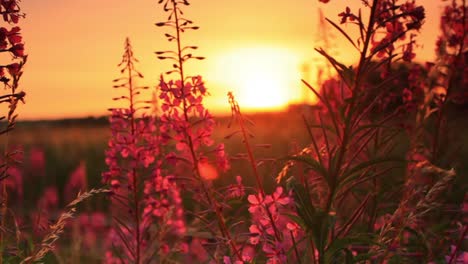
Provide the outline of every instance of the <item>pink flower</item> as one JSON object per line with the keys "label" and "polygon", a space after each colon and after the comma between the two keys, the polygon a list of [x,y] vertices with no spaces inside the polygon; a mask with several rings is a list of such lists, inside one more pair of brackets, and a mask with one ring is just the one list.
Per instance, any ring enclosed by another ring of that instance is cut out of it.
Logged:
{"label": "pink flower", "polygon": [[90,214],[81,214],[78,219],[79,226],[82,233],[83,240],[84,246],[88,249],[94,249],[97,245],[98,237],[107,234],[107,220],[105,215],[101,212],[94,212]]}
{"label": "pink flower", "polygon": [[19,63],[13,63],[11,64],[6,66],[6,67],[8,70],[9,74],[13,76],[17,76],[19,73],[21,69],[21,67]]}
{"label": "pink flower", "polygon": [[24,44],[20,43],[17,43],[8,50],[12,52],[14,56],[19,57],[24,57]]}
{"label": "pink flower", "polygon": [[227,197],[230,198],[242,198],[245,194],[245,188],[243,184],[242,183],[242,177],[238,175],[237,177],[236,175],[236,184],[232,185],[229,186],[227,192],[228,192]]}
{"label": "pink flower", "polygon": [[69,201],[73,200],[76,196],[76,194],[80,191],[85,191],[87,188],[87,181],[86,166],[84,161],[81,161],[77,168],[73,171],[65,187],[65,192],[66,200]]}
{"label": "pink flower", "polygon": [[226,154],[224,144],[219,144],[215,150],[216,154],[216,158],[218,167],[223,171],[225,171],[229,170],[230,166],[229,161]]}
{"label": "pink flower", "polygon": [[44,151],[38,148],[33,148],[30,150],[29,157],[29,161],[31,169],[34,173],[33,176],[40,175],[42,176],[45,175],[45,156]]}
{"label": "pink flower", "polygon": [[9,22],[18,23],[19,19],[19,14],[18,16],[19,8],[16,0],[2,0],[4,1],[0,1],[0,3],[4,9],[3,16],[3,18],[5,22]]}
{"label": "pink flower", "polygon": [[9,167],[7,171],[8,178],[4,179],[6,186],[8,189],[9,195],[10,195],[14,192],[16,195],[18,201],[21,201],[23,196],[23,182],[24,182],[23,178],[23,174],[21,170],[17,167]]}
{"label": "pink flower", "polygon": [[256,245],[258,244],[260,240],[260,236],[262,232],[261,231],[258,227],[257,225],[252,225],[249,227],[250,235],[250,242],[252,245]]}
{"label": "pink flower", "polygon": [[286,257],[284,253],[284,249],[282,244],[280,242],[276,242],[274,243],[264,243],[262,249],[265,252],[268,259],[266,264],[277,264],[286,263]]}
{"label": "pink flower", "polygon": [[58,196],[57,189],[54,187],[49,187],[44,190],[42,197],[38,200],[37,207],[41,210],[49,212],[53,211],[58,205]]}
{"label": "pink flower", "polygon": [[[13,27],[7,34],[8,39],[10,43],[10,44],[14,45],[20,43],[22,40],[22,38],[19,32],[20,32],[20,27],[19,27],[15,26],[17,27]],[[0,39],[2,39],[1,36]]]}
{"label": "pink flower", "polygon": [[349,7],[346,7],[345,12],[341,12],[338,16],[342,17],[341,22],[339,23],[344,24],[345,22],[346,24],[348,17],[350,21],[353,21],[358,18],[352,13]]}
{"label": "pink flower", "polygon": [[265,199],[265,203],[268,204],[272,203],[276,203],[280,205],[285,205],[289,204],[290,200],[288,196],[285,196],[281,197],[283,193],[283,188],[280,186],[276,188],[276,189],[272,196],[267,195]]}
{"label": "pink flower", "polygon": [[263,205],[263,199],[261,195],[259,194],[255,195],[248,195],[248,201],[250,204],[249,209],[248,209],[250,213],[254,214],[261,210],[261,206]]}

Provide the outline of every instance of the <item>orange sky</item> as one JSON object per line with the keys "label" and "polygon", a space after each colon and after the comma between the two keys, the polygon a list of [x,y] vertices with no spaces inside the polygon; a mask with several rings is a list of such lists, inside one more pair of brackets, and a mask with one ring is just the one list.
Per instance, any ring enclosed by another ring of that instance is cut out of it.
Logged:
{"label": "orange sky", "polygon": [[[145,77],[141,84],[155,86],[161,72],[169,69],[169,65],[155,59],[154,51],[165,49],[169,47],[162,35],[163,31],[153,24],[163,20],[161,9],[156,0],[82,0],[78,1],[50,0],[20,2],[27,17],[21,22],[28,58],[21,85],[27,94],[26,103],[19,108],[20,119],[75,117],[107,114],[106,109],[115,105],[111,99],[113,93],[112,80],[119,77],[118,64],[121,58],[125,37],[131,37],[135,54],[140,61],[138,67]],[[362,2],[358,0],[350,1],[332,0],[330,4],[324,5],[315,0],[276,1],[266,0],[239,0],[233,1],[211,0],[193,0],[191,5],[186,11],[186,16],[196,22],[200,30],[185,35],[184,44],[199,45],[198,55],[208,57],[205,61],[198,61],[189,65],[190,74],[202,74],[212,95],[208,105],[215,111],[229,111],[226,94],[229,89],[241,94],[240,103],[252,104],[244,91],[237,90],[249,77],[249,69],[266,68],[280,60],[284,68],[272,68],[271,71],[287,71],[289,90],[283,89],[277,99],[288,96],[289,100],[298,100],[300,93],[300,71],[302,63],[309,63],[313,72],[319,65],[314,62],[319,57],[313,49],[320,45],[318,29],[318,7],[322,8],[326,16],[338,21],[337,14],[344,9],[343,2],[354,2],[349,6],[356,7]],[[432,60],[438,28],[441,3],[437,1],[417,1],[426,3],[426,22],[417,41],[424,46],[416,59],[420,61]],[[336,52],[338,59],[348,64],[354,63],[355,55],[344,46],[340,46],[339,34],[335,32]],[[250,58],[254,61],[256,57],[264,62],[251,62],[242,67],[242,58]],[[259,72],[255,74],[268,76],[268,72]]]}

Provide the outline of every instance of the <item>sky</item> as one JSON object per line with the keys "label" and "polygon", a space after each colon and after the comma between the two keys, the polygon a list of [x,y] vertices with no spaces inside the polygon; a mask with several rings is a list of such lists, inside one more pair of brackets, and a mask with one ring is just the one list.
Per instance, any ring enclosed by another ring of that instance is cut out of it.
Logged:
{"label": "sky", "polygon": [[[27,16],[20,23],[28,59],[20,85],[27,94],[26,103],[19,108],[20,119],[47,119],[106,115],[108,108],[115,106],[112,97],[117,95],[112,87],[112,80],[120,77],[117,65],[122,58],[125,38],[130,37],[135,55],[139,60],[137,67],[145,77],[139,84],[155,88],[161,73],[170,69],[170,64],[156,59],[155,51],[170,49],[171,45],[165,39],[163,35],[167,30],[156,27],[154,23],[165,20],[166,16],[155,0],[79,0],[42,0],[38,1],[23,1],[19,4]],[[282,105],[286,102],[296,102],[304,99],[300,78],[312,78],[318,69],[323,66],[323,61],[313,49],[322,46],[324,33],[333,33],[335,37],[331,40],[333,52],[338,60],[350,65],[356,61],[357,54],[349,49],[337,32],[330,28],[325,32],[318,25],[320,7],[326,17],[339,22],[337,14],[345,9],[345,2],[355,11],[362,1],[357,0],[349,1],[335,0],[326,5],[314,0],[281,1],[277,0],[192,0],[190,6],[185,9],[185,16],[195,22],[201,29],[184,34],[183,44],[200,46],[196,54],[207,59],[190,63],[186,67],[191,75],[202,75],[211,94],[207,101],[208,107],[215,113],[229,112],[226,93],[232,90],[239,100],[241,108],[255,110]],[[434,59],[434,46],[438,33],[442,2],[425,0],[417,2],[424,3],[426,10],[426,21],[417,40],[421,47],[416,60],[422,62]],[[308,64],[311,69],[308,75],[301,73],[303,64]]]}

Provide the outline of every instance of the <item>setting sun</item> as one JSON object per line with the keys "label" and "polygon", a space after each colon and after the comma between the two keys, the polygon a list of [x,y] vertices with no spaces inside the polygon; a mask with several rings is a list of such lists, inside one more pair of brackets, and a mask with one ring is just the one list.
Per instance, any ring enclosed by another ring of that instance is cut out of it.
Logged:
{"label": "setting sun", "polygon": [[216,67],[214,75],[217,83],[229,84],[229,89],[233,91],[241,106],[245,109],[260,109],[267,110],[283,108],[290,102],[298,99],[299,91],[300,74],[298,72],[299,61],[297,56],[293,53],[285,49],[261,47],[232,50],[216,58]]}

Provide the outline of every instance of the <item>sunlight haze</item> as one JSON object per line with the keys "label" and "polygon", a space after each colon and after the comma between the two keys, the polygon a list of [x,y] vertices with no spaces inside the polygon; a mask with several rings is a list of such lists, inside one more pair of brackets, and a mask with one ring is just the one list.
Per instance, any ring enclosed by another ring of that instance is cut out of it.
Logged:
{"label": "sunlight haze", "polygon": [[[27,16],[20,24],[23,32],[26,52],[29,56],[20,86],[27,93],[26,102],[20,109],[20,119],[58,118],[106,115],[109,107],[116,106],[112,99],[112,80],[119,77],[118,65],[122,56],[124,41],[127,36],[131,39],[136,57],[141,61],[136,65],[146,78],[140,84],[155,87],[161,73],[170,69],[171,65],[164,61],[157,61],[154,51],[174,48],[164,37],[165,29],[158,28],[153,24],[166,19],[155,0],[130,1],[118,0],[93,0],[71,1],[45,0],[41,1],[23,1],[22,8]],[[326,64],[313,49],[324,45],[319,30],[319,8],[332,20],[339,22],[337,14],[342,11],[342,1],[332,1],[326,6],[315,0],[280,1],[248,0],[228,1],[199,0],[186,7],[185,15],[201,28],[197,31],[189,32],[183,36],[183,44],[200,46],[195,55],[207,57],[205,61],[194,61],[186,65],[190,75],[202,75],[212,96],[206,101],[213,112],[224,113],[230,111],[226,95],[231,89],[238,99],[242,108],[253,111],[284,108],[290,102],[315,101],[312,97],[304,99],[300,79],[305,78],[314,83],[318,69]],[[418,39],[422,51],[418,53],[417,61],[433,60],[434,44],[438,33],[440,3],[433,1],[422,1],[426,9],[426,22]],[[352,63],[358,54],[343,44],[338,31],[328,28],[334,35],[331,47],[337,58],[346,64]],[[302,71],[304,63],[311,69],[305,76]],[[351,8],[356,7],[360,1],[355,1]]]}

